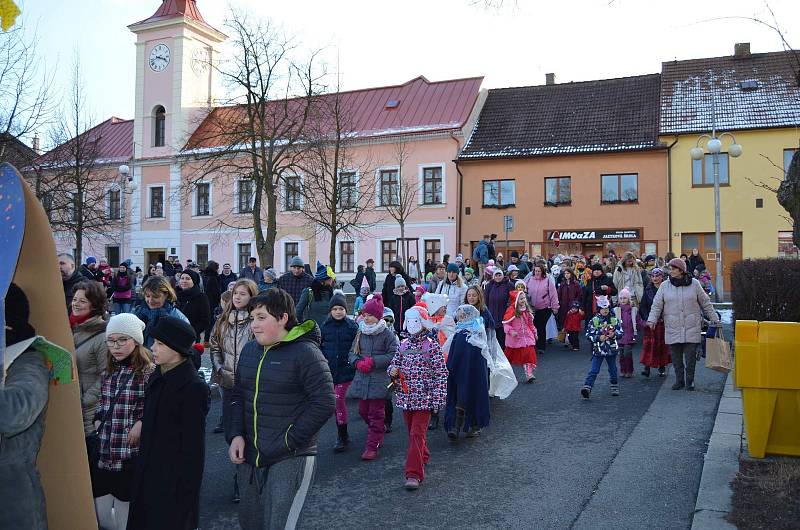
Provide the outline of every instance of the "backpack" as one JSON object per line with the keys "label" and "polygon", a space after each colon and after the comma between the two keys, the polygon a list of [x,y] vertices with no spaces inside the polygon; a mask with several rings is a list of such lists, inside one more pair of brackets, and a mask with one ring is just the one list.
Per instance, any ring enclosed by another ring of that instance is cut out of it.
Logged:
{"label": "backpack", "polygon": [[479,263],[480,261],[480,255],[479,251],[480,247],[484,244],[483,242],[479,242],[474,249],[472,254],[472,258],[475,263]]}

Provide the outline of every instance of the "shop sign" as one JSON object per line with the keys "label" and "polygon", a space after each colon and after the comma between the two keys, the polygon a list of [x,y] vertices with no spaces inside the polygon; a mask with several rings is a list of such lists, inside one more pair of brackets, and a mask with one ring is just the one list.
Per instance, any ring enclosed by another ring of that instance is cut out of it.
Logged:
{"label": "shop sign", "polygon": [[617,229],[615,230],[560,230],[548,232],[547,239],[554,242],[559,241],[581,241],[614,240],[639,240],[642,232],[638,229]]}

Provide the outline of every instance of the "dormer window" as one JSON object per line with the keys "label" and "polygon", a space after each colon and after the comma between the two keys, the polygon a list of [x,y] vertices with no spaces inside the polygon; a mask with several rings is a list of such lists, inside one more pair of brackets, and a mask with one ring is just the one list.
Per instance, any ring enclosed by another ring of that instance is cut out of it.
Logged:
{"label": "dormer window", "polygon": [[389,110],[391,109],[395,109],[399,107],[400,101],[395,99],[389,99],[385,104],[385,109]]}
{"label": "dormer window", "polygon": [[751,91],[759,89],[759,85],[758,80],[750,79],[746,80],[740,81],[739,86],[740,90],[745,91]]}
{"label": "dormer window", "polygon": [[156,147],[160,147],[165,145],[165,130],[166,112],[164,107],[159,105],[154,108],[154,141],[153,145]]}

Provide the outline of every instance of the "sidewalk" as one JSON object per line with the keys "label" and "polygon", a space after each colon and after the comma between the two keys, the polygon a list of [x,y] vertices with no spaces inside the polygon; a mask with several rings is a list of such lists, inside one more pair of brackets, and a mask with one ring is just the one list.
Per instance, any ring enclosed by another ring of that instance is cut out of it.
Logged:
{"label": "sidewalk", "polygon": [[733,493],[729,485],[739,471],[739,457],[743,450],[743,420],[741,392],[733,388],[733,373],[729,373],[727,379],[723,395],[720,401],[715,423],[704,460],[702,476],[695,509],[692,530],[721,530],[736,529],[725,518],[731,510],[731,500]]}

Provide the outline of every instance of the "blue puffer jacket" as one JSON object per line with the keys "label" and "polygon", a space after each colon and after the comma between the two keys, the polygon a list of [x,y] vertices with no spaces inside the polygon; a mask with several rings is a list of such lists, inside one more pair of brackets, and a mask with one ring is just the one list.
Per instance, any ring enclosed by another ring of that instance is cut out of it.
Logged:
{"label": "blue puffer jacket", "polygon": [[355,368],[348,362],[348,356],[359,327],[354,320],[346,317],[340,320],[336,320],[329,316],[322,325],[321,330],[322,338],[321,349],[329,364],[334,384],[346,383],[353,380],[355,373]]}

